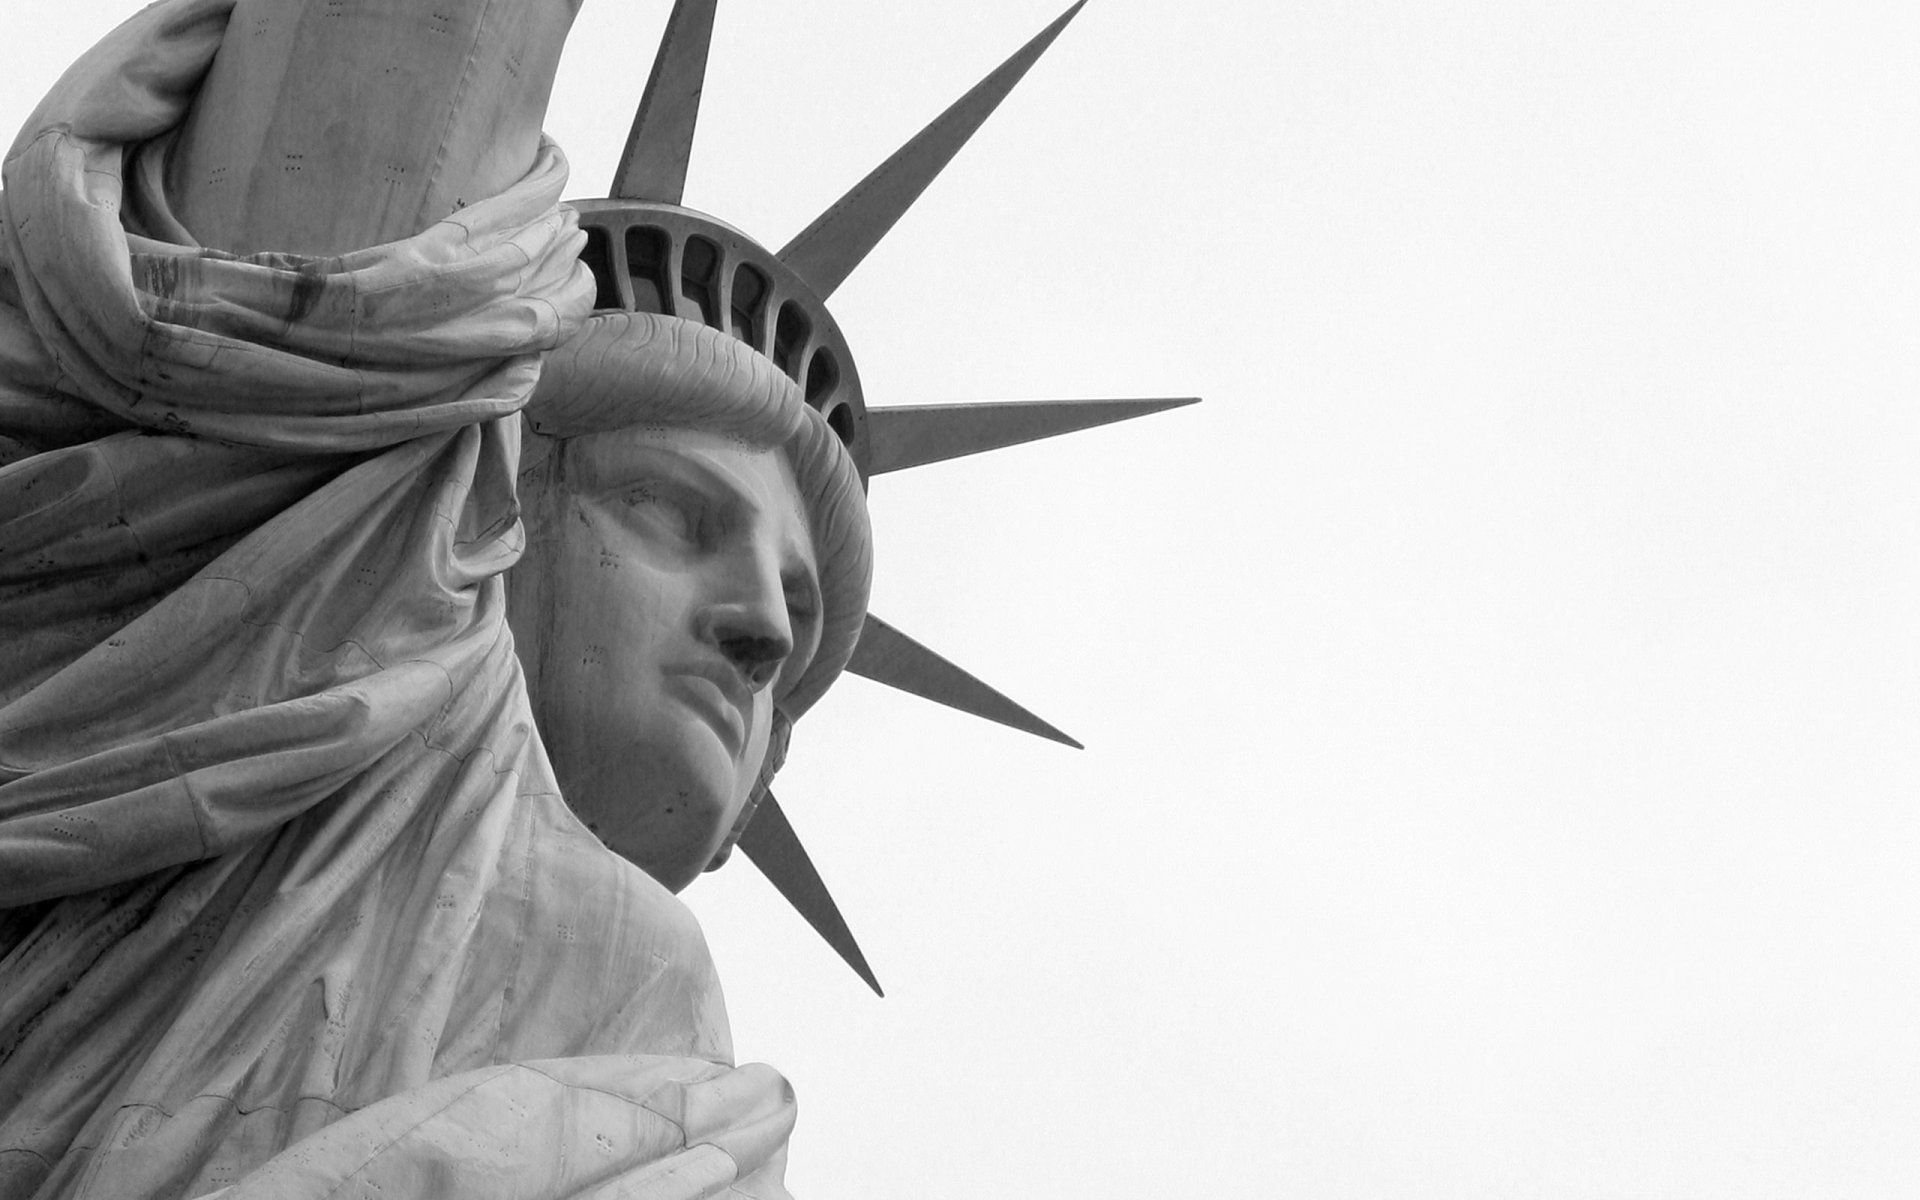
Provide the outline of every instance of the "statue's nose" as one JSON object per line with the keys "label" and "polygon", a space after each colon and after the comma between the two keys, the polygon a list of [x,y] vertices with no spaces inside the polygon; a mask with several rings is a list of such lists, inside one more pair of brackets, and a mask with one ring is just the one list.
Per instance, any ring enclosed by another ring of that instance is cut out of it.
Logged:
{"label": "statue's nose", "polygon": [[791,638],[735,634],[721,636],[717,643],[722,653],[741,674],[751,689],[756,692],[768,686],[777,675],[780,667],[791,653],[792,645]]}
{"label": "statue's nose", "polygon": [[770,684],[795,647],[779,567],[769,556],[756,552],[738,554],[703,618],[704,634],[755,692]]}

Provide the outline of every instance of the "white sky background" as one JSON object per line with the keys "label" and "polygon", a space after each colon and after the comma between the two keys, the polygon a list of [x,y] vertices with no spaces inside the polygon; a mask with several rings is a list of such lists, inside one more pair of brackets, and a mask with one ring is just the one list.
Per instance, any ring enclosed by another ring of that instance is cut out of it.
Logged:
{"label": "white sky background", "polygon": [[[834,303],[873,403],[1197,393],[1203,407],[874,482],[879,612],[1086,741],[1078,754],[849,679],[800,726],[780,792],[891,995],[875,1001],[744,863],[690,890],[722,967],[741,1057],[780,1065],[803,1101],[788,1181],[800,1196],[1897,1197],[1920,1190],[1920,812],[1920,558],[1920,219],[1919,10],[1901,5],[1094,1]],[[1056,13],[1048,0],[906,5],[878,0],[728,0],[721,11],[688,201],[778,246]],[[576,164],[574,195],[603,195],[668,4],[588,0],[548,121]],[[0,50],[0,113],[16,125],[61,68],[133,5],[76,0],[12,12]]]}

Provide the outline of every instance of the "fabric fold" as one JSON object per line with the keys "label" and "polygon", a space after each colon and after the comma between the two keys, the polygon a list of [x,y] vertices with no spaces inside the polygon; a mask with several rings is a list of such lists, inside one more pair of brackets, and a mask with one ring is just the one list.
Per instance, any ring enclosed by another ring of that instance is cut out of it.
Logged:
{"label": "fabric fold", "polygon": [[586,314],[594,286],[578,255],[584,240],[570,211],[557,207],[567,168],[558,147],[546,140],[526,177],[507,191],[460,209],[412,238],[343,255],[319,257],[272,253],[238,256],[128,233],[120,220],[124,201],[171,229],[158,170],[124,171],[129,148],[164,136],[176,125],[217,48],[231,0],[157,4],[128,21],[74,66],[29,121],[4,162],[4,246],[20,302],[58,372],[57,385],[143,428],[302,451],[367,450],[509,414],[523,405],[538,367],[532,357],[557,345]]}

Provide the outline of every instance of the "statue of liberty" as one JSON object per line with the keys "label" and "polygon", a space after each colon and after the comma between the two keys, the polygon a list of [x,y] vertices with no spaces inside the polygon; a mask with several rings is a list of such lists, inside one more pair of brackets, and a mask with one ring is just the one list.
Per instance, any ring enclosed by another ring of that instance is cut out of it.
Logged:
{"label": "statue of liberty", "polygon": [[574,0],[160,0],[76,63],[27,122],[5,159],[0,268],[0,1193],[10,1197],[779,1196],[794,1098],[777,1072],[733,1063],[724,1005],[697,923],[673,894],[740,844],[869,981],[873,980],[769,790],[793,724],[847,668],[1044,735],[1058,733],[866,612],[871,556],[863,487],[869,475],[1148,411],[1166,402],[870,410],[825,299],[1048,45],[1069,12],[779,254],[680,204],[713,3],[676,6],[610,200],[561,207],[566,160],[539,130]]}

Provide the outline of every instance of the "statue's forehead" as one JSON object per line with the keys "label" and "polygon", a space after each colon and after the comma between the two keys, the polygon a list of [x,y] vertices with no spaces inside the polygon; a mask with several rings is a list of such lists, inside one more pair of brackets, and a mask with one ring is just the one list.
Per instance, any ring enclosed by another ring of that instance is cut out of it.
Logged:
{"label": "statue's forehead", "polygon": [[590,496],[669,475],[714,501],[775,518],[770,524],[781,527],[782,536],[800,542],[812,556],[812,540],[808,516],[791,464],[780,450],[728,434],[678,427],[637,426],[568,439],[565,444],[566,467],[562,474],[565,489]]}

